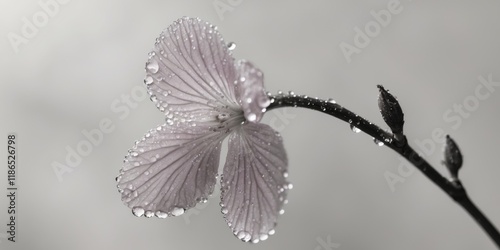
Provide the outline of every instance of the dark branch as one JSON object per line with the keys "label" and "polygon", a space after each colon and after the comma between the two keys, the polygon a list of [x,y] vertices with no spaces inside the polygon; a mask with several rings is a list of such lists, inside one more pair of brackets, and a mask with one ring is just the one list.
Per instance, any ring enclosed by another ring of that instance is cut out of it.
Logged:
{"label": "dark branch", "polygon": [[304,96],[279,94],[275,96],[269,95],[272,101],[267,110],[285,107],[300,107],[315,110],[335,117],[348,123],[374,138],[374,139],[384,143],[384,145],[394,150],[410,162],[416,167],[435,184],[466,210],[487,233],[500,249],[500,234],[495,227],[474,204],[468,196],[465,189],[459,180],[450,181],[439,174],[428,162],[415,152],[408,143],[406,136],[393,136],[393,134],[384,130],[360,116],[343,107],[332,100],[323,100]]}

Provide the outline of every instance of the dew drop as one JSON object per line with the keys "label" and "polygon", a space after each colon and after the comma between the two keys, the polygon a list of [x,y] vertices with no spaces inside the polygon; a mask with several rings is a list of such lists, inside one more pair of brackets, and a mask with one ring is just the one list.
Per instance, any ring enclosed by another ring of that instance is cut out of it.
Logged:
{"label": "dew drop", "polygon": [[235,49],[236,47],[236,43],[232,42],[229,42],[228,45],[227,44],[229,50],[231,51]]}
{"label": "dew drop", "polygon": [[269,231],[268,234],[270,235],[274,235],[275,234],[275,230],[273,229]]}
{"label": "dew drop", "polygon": [[267,238],[268,240],[268,234],[260,234],[259,239],[262,241],[266,240]]}
{"label": "dew drop", "polygon": [[384,142],[380,141],[379,140],[374,138],[374,140],[373,140],[376,145],[379,146],[383,146],[384,144]]}
{"label": "dew drop", "polygon": [[254,113],[249,113],[246,117],[248,121],[252,122],[256,120],[257,117],[256,116]]}
{"label": "dew drop", "polygon": [[251,235],[248,233],[244,231],[241,231],[237,233],[237,238],[238,238],[243,241],[246,242],[247,242],[251,239]]}
{"label": "dew drop", "polygon": [[144,215],[145,211],[142,207],[134,207],[132,210],[133,215],[138,216],[136,217],[140,217]]}
{"label": "dew drop", "polygon": [[259,98],[257,102],[260,107],[265,108],[269,106],[271,102],[272,101],[268,98],[269,97],[263,96]]}
{"label": "dew drop", "polygon": [[158,72],[159,68],[159,66],[157,62],[155,61],[157,60],[151,60],[151,61],[147,63],[146,67],[149,72],[153,73],[153,74]]}
{"label": "dew drop", "polygon": [[283,210],[282,208],[279,212],[280,215],[284,214],[285,212],[284,208]]}
{"label": "dew drop", "polygon": [[145,211],[144,215],[146,216],[144,217],[150,218],[155,214],[153,212],[148,210],[149,211]]}
{"label": "dew drop", "polygon": [[155,216],[156,214],[156,217],[163,219],[168,217],[168,214],[164,212],[160,211],[156,211]]}
{"label": "dew drop", "polygon": [[224,206],[221,210],[222,215],[223,214],[227,214],[228,213],[228,209],[225,207]]}
{"label": "dew drop", "polygon": [[334,99],[330,98],[326,101],[329,103],[336,104],[336,101]]}
{"label": "dew drop", "polygon": [[171,210],[171,214],[174,216],[178,216],[184,214],[185,210],[183,209],[185,208],[175,207]]}
{"label": "dew drop", "polygon": [[352,124],[350,124],[350,129],[355,133],[359,133],[361,130]]}
{"label": "dew drop", "polygon": [[144,79],[144,83],[147,85],[149,85],[153,83],[153,78],[150,76],[148,76]]}

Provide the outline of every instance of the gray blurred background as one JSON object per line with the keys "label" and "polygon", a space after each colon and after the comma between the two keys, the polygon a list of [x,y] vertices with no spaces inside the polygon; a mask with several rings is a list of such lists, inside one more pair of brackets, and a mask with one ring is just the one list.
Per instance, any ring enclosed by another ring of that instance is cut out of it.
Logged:
{"label": "gray blurred background", "polygon": [[[135,1],[60,0],[48,10],[43,6],[49,0],[0,0],[0,59],[2,139],[11,131],[18,134],[18,192],[17,243],[6,241],[7,205],[6,195],[0,196],[0,249],[342,249],[495,249],[489,238],[464,211],[419,172],[409,172],[404,161],[386,147],[377,147],[368,136],[351,132],[347,124],[313,111],[289,108],[268,113],[264,120],[282,133],[290,160],[289,177],[294,186],[274,236],[256,245],[242,243],[232,235],[220,212],[218,190],[209,202],[178,217],[164,220],[137,218],[122,204],[114,181],[126,152],[146,131],[163,122],[163,116],[143,94],[144,63],[157,35],[180,16],[200,17],[218,26],[226,41],[236,41],[235,57],[249,59],[264,71],[266,88],[273,93],[280,90],[324,98],[330,97],[373,122],[384,125],[378,112],[376,84],[382,84],[398,97],[405,112],[407,134],[412,145],[427,144],[422,153],[441,173],[448,174],[441,164],[442,144],[431,139],[433,131],[448,133],[458,142],[465,158],[461,177],[471,197],[496,226],[500,226],[499,106],[500,98],[499,83],[486,88],[482,79],[500,82],[499,1],[355,1],[157,0]],[[81,132],[97,129],[102,119],[111,121],[113,129],[69,172],[57,175],[52,166],[65,163],[68,147],[73,149],[86,138]],[[356,29],[364,31],[367,25],[372,35],[348,57],[341,51],[341,44],[355,46]],[[392,9],[390,20],[382,26],[370,12],[383,13]],[[6,187],[6,165],[1,165],[0,186]],[[26,20],[36,28],[23,35]],[[386,176],[397,176],[397,182],[390,185]],[[127,105],[125,96],[135,96]]]}

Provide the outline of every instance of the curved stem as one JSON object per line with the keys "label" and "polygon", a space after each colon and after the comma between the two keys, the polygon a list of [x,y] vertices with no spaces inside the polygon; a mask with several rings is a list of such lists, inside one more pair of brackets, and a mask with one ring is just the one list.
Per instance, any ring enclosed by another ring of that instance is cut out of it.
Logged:
{"label": "curved stem", "polygon": [[384,145],[394,150],[410,162],[454,200],[464,208],[476,221],[490,237],[500,250],[500,234],[495,227],[475,205],[468,196],[465,189],[459,180],[449,180],[444,177],[438,172],[409,145],[405,135],[400,135],[396,137],[391,133],[384,130],[360,116],[345,108],[331,100],[324,100],[303,96],[278,94],[277,96],[270,95],[272,102],[267,109],[268,110],[284,107],[301,107],[319,111],[337,118],[346,122],[355,127],[379,141],[384,143]]}

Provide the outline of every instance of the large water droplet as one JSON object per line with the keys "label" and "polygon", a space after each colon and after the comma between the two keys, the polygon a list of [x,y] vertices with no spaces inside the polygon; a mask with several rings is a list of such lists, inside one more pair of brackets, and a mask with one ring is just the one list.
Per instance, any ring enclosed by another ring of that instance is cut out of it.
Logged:
{"label": "large water droplet", "polygon": [[160,211],[156,211],[155,216],[156,214],[156,217],[163,219],[168,217],[168,214],[164,212]]}
{"label": "large water droplet", "polygon": [[262,241],[266,240],[267,238],[268,240],[268,234],[260,234],[259,239]]}
{"label": "large water droplet", "polygon": [[155,214],[153,212],[148,210],[149,211],[145,211],[144,215],[146,216],[144,217],[150,218]]}
{"label": "large water droplet", "polygon": [[361,130],[352,124],[350,124],[350,129],[355,133],[359,133]]}
{"label": "large water droplet", "polygon": [[178,216],[184,214],[185,211],[184,208],[176,207],[174,207],[171,212],[172,215],[174,216]]}
{"label": "large water droplet", "polygon": [[329,103],[336,104],[336,101],[334,99],[330,98],[326,101]]}
{"label": "large water droplet", "polygon": [[377,140],[379,139],[374,138],[374,140],[373,140],[376,145],[379,146],[383,146],[384,144],[384,142]]}
{"label": "large water droplet", "polygon": [[153,59],[149,62],[148,62],[146,67],[149,72],[153,73],[153,74],[158,72],[159,68],[159,66],[156,60]]}
{"label": "large water droplet", "polygon": [[134,207],[132,210],[132,212],[135,216],[140,217],[144,215],[145,211],[142,207]]}

